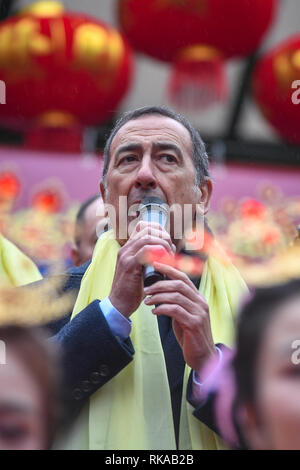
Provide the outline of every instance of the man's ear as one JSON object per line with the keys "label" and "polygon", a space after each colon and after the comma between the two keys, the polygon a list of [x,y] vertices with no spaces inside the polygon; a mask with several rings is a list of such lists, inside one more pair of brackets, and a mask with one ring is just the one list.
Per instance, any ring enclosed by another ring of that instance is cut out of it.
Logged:
{"label": "man's ear", "polygon": [[99,186],[101,195],[104,203],[106,202],[106,193],[105,186],[103,182],[104,181],[100,181],[100,182]]}
{"label": "man's ear", "polygon": [[80,256],[78,250],[78,248],[74,245],[73,244],[71,251],[71,259],[74,266],[77,267],[81,265]]}
{"label": "man's ear", "polygon": [[200,183],[199,188],[200,192],[199,201],[198,203],[203,207],[203,215],[205,215],[208,211],[213,188],[213,184],[211,178],[207,177],[206,177],[204,181],[205,182]]}

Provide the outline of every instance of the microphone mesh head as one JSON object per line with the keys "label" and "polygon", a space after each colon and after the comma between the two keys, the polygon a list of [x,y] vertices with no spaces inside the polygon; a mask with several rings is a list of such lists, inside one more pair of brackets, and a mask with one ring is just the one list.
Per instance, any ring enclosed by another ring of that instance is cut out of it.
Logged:
{"label": "microphone mesh head", "polygon": [[142,199],[141,204],[141,205],[146,206],[146,205],[150,205],[154,204],[163,205],[164,203],[160,198],[156,197],[152,196],[154,197],[146,197]]}
{"label": "microphone mesh head", "polygon": [[168,207],[160,198],[156,197],[147,197],[142,199],[138,209],[140,220],[148,222],[156,222],[165,227],[167,223],[169,212]]}

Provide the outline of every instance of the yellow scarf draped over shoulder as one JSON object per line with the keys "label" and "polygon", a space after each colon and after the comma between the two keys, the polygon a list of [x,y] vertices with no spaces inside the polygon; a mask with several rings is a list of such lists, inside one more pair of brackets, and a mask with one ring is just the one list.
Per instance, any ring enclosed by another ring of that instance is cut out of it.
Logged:
{"label": "yellow scarf draped over shoulder", "polygon": [[12,286],[14,287],[23,285],[40,280],[42,277],[36,265],[12,243],[0,234],[0,286]]}
{"label": "yellow scarf draped over shoulder", "polygon": [[[85,406],[70,432],[58,444],[58,448],[71,449],[142,450],[176,449],[170,394],[164,355],[160,338],[157,319],[151,312],[152,307],[147,306],[142,302],[139,307],[132,315],[132,330],[130,336],[135,349],[134,358],[123,370],[96,392]],[[247,288],[239,273],[232,264],[209,257],[206,262],[199,289],[209,303],[212,332],[215,343],[231,344],[234,336],[235,325],[234,314],[237,303]],[[103,299],[110,294],[119,246],[111,231],[103,234],[97,243],[92,261],[83,278],[77,300],[73,312],[73,317],[95,299]],[[192,415],[193,409],[186,400],[186,387],[190,369],[186,365],[181,412],[179,449],[220,449],[225,448],[222,440]]]}

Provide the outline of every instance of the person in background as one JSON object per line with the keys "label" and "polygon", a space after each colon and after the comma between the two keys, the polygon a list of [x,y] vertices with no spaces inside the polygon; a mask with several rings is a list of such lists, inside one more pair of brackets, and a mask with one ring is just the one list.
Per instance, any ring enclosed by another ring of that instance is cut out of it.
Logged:
{"label": "person in background", "polygon": [[0,286],[10,286],[15,287],[31,283],[43,279],[37,267],[32,260],[23,253],[13,243],[8,240],[0,233]]}
{"label": "person in background", "polygon": [[46,341],[44,336],[38,328],[11,325],[0,327],[0,348],[1,352],[0,371],[0,450],[45,450],[50,448],[59,420],[59,380],[57,351],[52,344]]}
{"label": "person in background", "polygon": [[[216,429],[232,448],[241,448],[255,450],[300,450],[300,278],[280,285],[257,288],[245,301],[241,309],[238,319],[237,339],[235,352],[228,351],[224,354],[222,368],[216,366],[209,362],[203,371],[209,378],[206,383],[207,401],[211,401]],[[204,390],[202,390],[202,399],[204,399]]]}
{"label": "person in background", "polygon": [[237,384],[237,399],[236,406],[242,435],[247,445],[252,449],[296,449],[300,450],[300,290],[300,279],[279,286],[275,286],[257,290],[253,297],[243,309],[239,324],[237,340],[237,352],[234,362],[234,368]]}
{"label": "person in background", "polygon": [[98,193],[84,202],[79,209],[76,217],[75,228],[74,244],[72,248],[71,255],[72,262],[75,267],[80,266],[92,258],[93,251],[99,234],[104,231],[105,226],[104,209],[102,198]]}

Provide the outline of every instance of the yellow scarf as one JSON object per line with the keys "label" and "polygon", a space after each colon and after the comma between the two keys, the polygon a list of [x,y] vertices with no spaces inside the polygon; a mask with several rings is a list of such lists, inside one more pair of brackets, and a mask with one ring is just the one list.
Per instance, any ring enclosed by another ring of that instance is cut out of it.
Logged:
{"label": "yellow scarf", "polygon": [[0,286],[21,286],[42,279],[42,277],[38,269],[35,264],[12,243],[0,234]]}
{"label": "yellow scarf", "polygon": [[[90,398],[68,436],[64,436],[58,447],[66,449],[147,450],[163,449],[168,450],[176,449],[170,393],[163,351],[156,316],[151,313],[151,308],[142,303],[132,316],[132,331],[130,336],[135,349],[134,359],[116,376],[102,387]],[[247,289],[244,282],[235,268],[230,264],[226,265],[215,259],[208,258],[201,278],[200,289],[209,304],[213,336],[215,343],[231,344],[234,332],[234,311],[239,298]],[[77,300],[73,312],[73,317],[95,299],[104,299],[110,292],[114,274],[119,244],[113,237],[112,232],[106,232],[99,239],[95,248],[92,261],[83,278]],[[192,415],[193,408],[186,402],[185,391],[190,369],[186,365],[181,412],[179,449],[221,449],[225,447],[220,438]]]}

